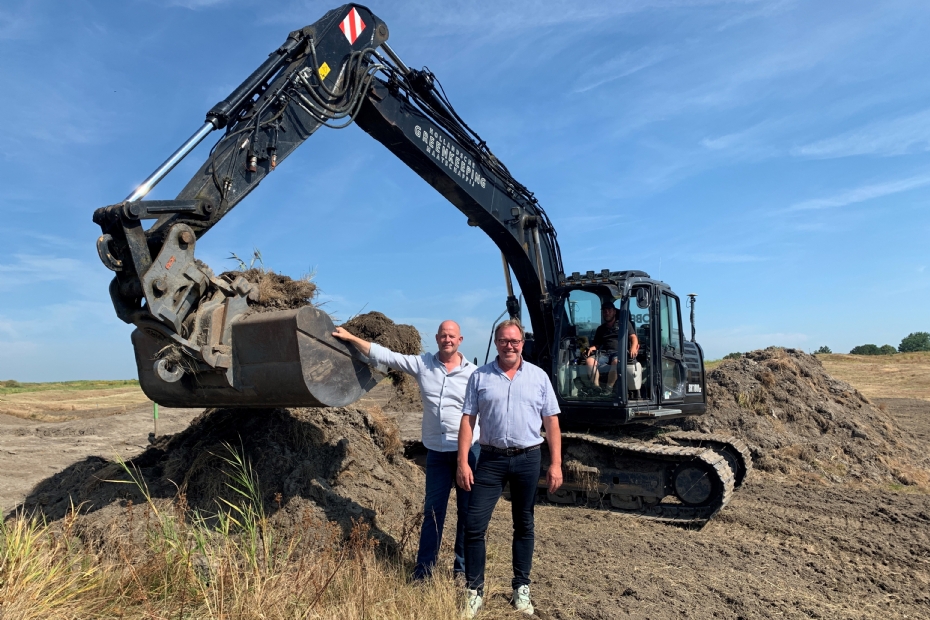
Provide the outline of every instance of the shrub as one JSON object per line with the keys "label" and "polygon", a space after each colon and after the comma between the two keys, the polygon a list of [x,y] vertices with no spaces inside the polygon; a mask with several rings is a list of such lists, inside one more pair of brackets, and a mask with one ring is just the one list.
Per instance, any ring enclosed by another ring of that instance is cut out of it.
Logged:
{"label": "shrub", "polygon": [[881,355],[892,355],[897,353],[897,349],[891,345],[887,344],[882,346],[879,350]]}
{"label": "shrub", "polygon": [[879,347],[873,344],[867,344],[854,347],[850,352],[850,354],[855,355],[880,355],[881,351]]}
{"label": "shrub", "polygon": [[822,346],[815,351],[814,350],[814,354],[832,354],[832,350],[827,346]]}
{"label": "shrub", "polygon": [[902,340],[898,348],[898,351],[903,352],[930,351],[930,333],[926,332],[915,332],[910,334]]}
{"label": "shrub", "polygon": [[723,359],[738,359],[743,355],[739,352],[733,352],[724,356]]}

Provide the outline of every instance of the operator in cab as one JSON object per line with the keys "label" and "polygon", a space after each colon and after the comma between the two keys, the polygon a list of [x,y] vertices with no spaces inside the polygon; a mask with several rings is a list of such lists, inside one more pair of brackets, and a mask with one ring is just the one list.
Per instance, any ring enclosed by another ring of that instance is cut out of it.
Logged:
{"label": "operator in cab", "polygon": [[[597,328],[591,345],[588,349],[586,362],[590,378],[595,386],[599,385],[600,373],[606,370],[608,374],[606,388],[611,390],[618,379],[618,357],[620,324],[618,320],[618,311],[611,301],[604,301],[601,310],[602,324]],[[639,343],[634,324],[630,322],[628,328],[629,340],[629,359],[635,359],[639,351]]]}

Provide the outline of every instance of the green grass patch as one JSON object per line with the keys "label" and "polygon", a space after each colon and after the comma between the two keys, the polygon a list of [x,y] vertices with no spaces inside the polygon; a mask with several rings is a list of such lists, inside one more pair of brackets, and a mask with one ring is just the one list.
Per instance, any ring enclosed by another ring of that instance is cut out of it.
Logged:
{"label": "green grass patch", "polygon": [[76,391],[87,390],[113,389],[127,387],[139,387],[139,382],[135,379],[128,380],[114,380],[110,381],[96,380],[38,383],[23,383],[13,380],[0,381],[0,395],[6,395],[30,392],[35,392],[57,390],[72,390]]}
{"label": "green grass patch", "polygon": [[714,369],[720,365],[725,359],[717,359],[715,360],[705,360],[704,365],[705,371],[709,371]]}

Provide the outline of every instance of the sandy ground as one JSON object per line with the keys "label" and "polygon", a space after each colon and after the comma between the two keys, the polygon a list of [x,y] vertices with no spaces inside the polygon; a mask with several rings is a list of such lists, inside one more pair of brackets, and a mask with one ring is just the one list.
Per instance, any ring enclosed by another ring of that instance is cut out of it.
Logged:
{"label": "sandy ground", "polygon": [[[114,411],[113,407],[68,411],[80,417],[60,422],[38,422],[0,413],[0,507],[4,513],[16,506],[37,483],[90,455],[111,459],[118,455],[125,459],[138,455],[149,445],[148,434],[154,431],[153,412],[147,398],[145,404],[130,406]],[[188,426],[191,420],[201,413],[203,409],[181,409],[159,408],[158,435],[176,433]],[[71,392],[79,398],[85,398],[84,392]],[[100,403],[108,402],[104,397]],[[47,391],[38,394],[48,395]]]}
{"label": "sandy ground", "polygon": [[829,354],[817,356],[829,374],[836,378],[850,383],[870,399],[895,398],[909,398],[930,401],[930,353],[925,352],[889,355],[869,356]]}
{"label": "sandy ground", "polygon": [[[888,485],[858,486],[824,483],[813,478],[778,476],[756,470],[730,504],[701,531],[658,524],[611,512],[540,504],[537,508],[537,540],[532,591],[539,618],[618,618],[928,618],[930,606],[930,495]],[[43,423],[0,415],[0,504],[6,513],[37,483],[89,455],[133,457],[144,449],[152,427],[151,410],[146,406],[111,415],[99,410],[88,411],[73,421]],[[510,504],[501,501],[492,522],[489,541],[488,608],[485,618],[514,618],[508,604],[510,563]],[[917,399],[877,399],[909,434],[926,445],[930,440],[930,402]],[[183,429],[200,410],[161,410],[160,431],[168,434]],[[419,414],[395,414],[405,439],[419,435]],[[379,390],[366,399],[374,405],[386,397]],[[447,539],[442,561],[452,562]]]}
{"label": "sandy ground", "polygon": [[22,418],[47,422],[64,421],[132,412],[145,405],[151,408],[151,404],[139,386],[104,389],[75,390],[71,389],[37,391],[14,394],[0,395],[0,414]]}

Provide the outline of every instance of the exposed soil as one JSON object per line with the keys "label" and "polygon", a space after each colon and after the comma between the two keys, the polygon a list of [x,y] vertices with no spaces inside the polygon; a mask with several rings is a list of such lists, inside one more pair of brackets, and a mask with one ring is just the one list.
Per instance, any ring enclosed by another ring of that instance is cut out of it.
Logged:
{"label": "exposed soil", "polygon": [[219,277],[231,283],[241,276],[251,283],[258,285],[259,293],[257,300],[251,300],[250,307],[254,312],[294,309],[310,304],[317,293],[317,285],[307,278],[295,280],[285,275],[261,269],[252,268],[244,271],[232,271],[224,272]]}
{"label": "exposed soil", "polygon": [[9,394],[0,396],[0,413],[21,418],[47,422],[53,422],[103,416],[130,412],[150,402],[138,386],[128,386],[116,388],[77,390],[69,389],[47,390]]}
{"label": "exposed soil", "polygon": [[406,355],[415,355],[421,353],[422,345],[419,333],[412,325],[396,324],[389,318],[380,312],[374,311],[365,314],[357,315],[341,326],[354,335],[370,342],[374,342],[398,353]]}
{"label": "exposed soil", "polygon": [[[310,408],[302,409],[208,409],[180,433],[161,438],[141,454],[125,464],[142,479],[152,498],[170,500],[183,493],[187,506],[204,514],[215,514],[225,500],[236,504],[240,500],[230,486],[235,469],[230,465],[234,449],[252,464],[266,509],[280,526],[293,527],[311,517],[337,523],[347,535],[354,520],[363,519],[372,525],[374,534],[390,546],[394,541],[389,532],[399,536],[406,508],[404,499],[416,497],[422,484],[422,472],[404,458],[396,426],[375,408],[366,411],[355,408]],[[66,515],[72,503],[83,504],[82,528],[104,532],[113,519],[123,519],[122,510],[99,510],[113,505],[144,504],[146,500],[139,486],[110,481],[130,479],[127,471],[118,463],[95,455],[75,463],[36,486],[21,505],[27,512],[40,511],[54,521]]]}
{"label": "exposed soil", "polygon": [[[732,432],[752,445],[759,465],[726,508],[701,530],[674,527],[601,510],[538,504],[532,593],[539,618],[655,618],[921,618],[930,606],[930,492],[907,477],[924,472],[930,437],[930,401],[902,399],[868,402],[851,387],[827,376],[814,358],[789,349],[755,352],[718,368],[707,381],[712,411],[693,422],[698,428]],[[189,503],[210,510],[226,479],[216,455],[227,454],[220,441],[242,446],[257,470],[266,503],[279,523],[305,528],[306,514],[344,524],[347,515],[372,520],[377,535],[389,545],[399,539],[408,505],[422,502],[422,474],[399,456],[397,428],[378,412],[391,393],[385,383],[352,408],[239,413],[223,410],[207,412],[182,433],[161,439],[134,460],[155,491],[166,498],[177,492],[171,480],[184,487]],[[0,417],[0,472],[48,466],[57,472],[28,493],[27,504],[58,512],[67,494],[110,505],[83,518],[86,536],[126,514],[124,502],[132,487],[101,482],[119,473],[108,454],[81,449],[80,425],[102,435],[143,437],[151,428],[151,418],[140,415],[133,421],[126,414],[107,417],[107,424],[79,420],[47,424]],[[497,507],[489,534],[487,618],[509,618],[511,507],[503,500]],[[49,429],[45,445],[9,455],[9,436],[37,439],[39,429]],[[418,439],[419,417],[409,410],[396,416],[404,440]],[[440,562],[451,564],[449,527]]]}
{"label": "exposed soil", "polygon": [[[423,348],[418,330],[410,325],[397,324],[380,312],[370,312],[356,317],[342,325],[347,331],[370,342],[375,342],[393,351],[406,355],[418,355]],[[415,411],[422,411],[422,403],[418,385],[414,378],[404,373],[390,370],[388,374],[395,388],[394,396],[384,405],[384,411],[396,412]]]}
{"label": "exposed soil", "polygon": [[892,416],[880,407],[873,404],[853,387],[828,375],[816,357],[794,349],[771,348],[748,353],[735,360],[728,360],[709,373],[707,379],[708,414],[682,421],[684,428],[705,431],[727,432],[742,439],[751,447],[756,469],[787,474],[807,473],[834,482],[892,483],[930,487],[930,464],[925,445],[900,429]]}

